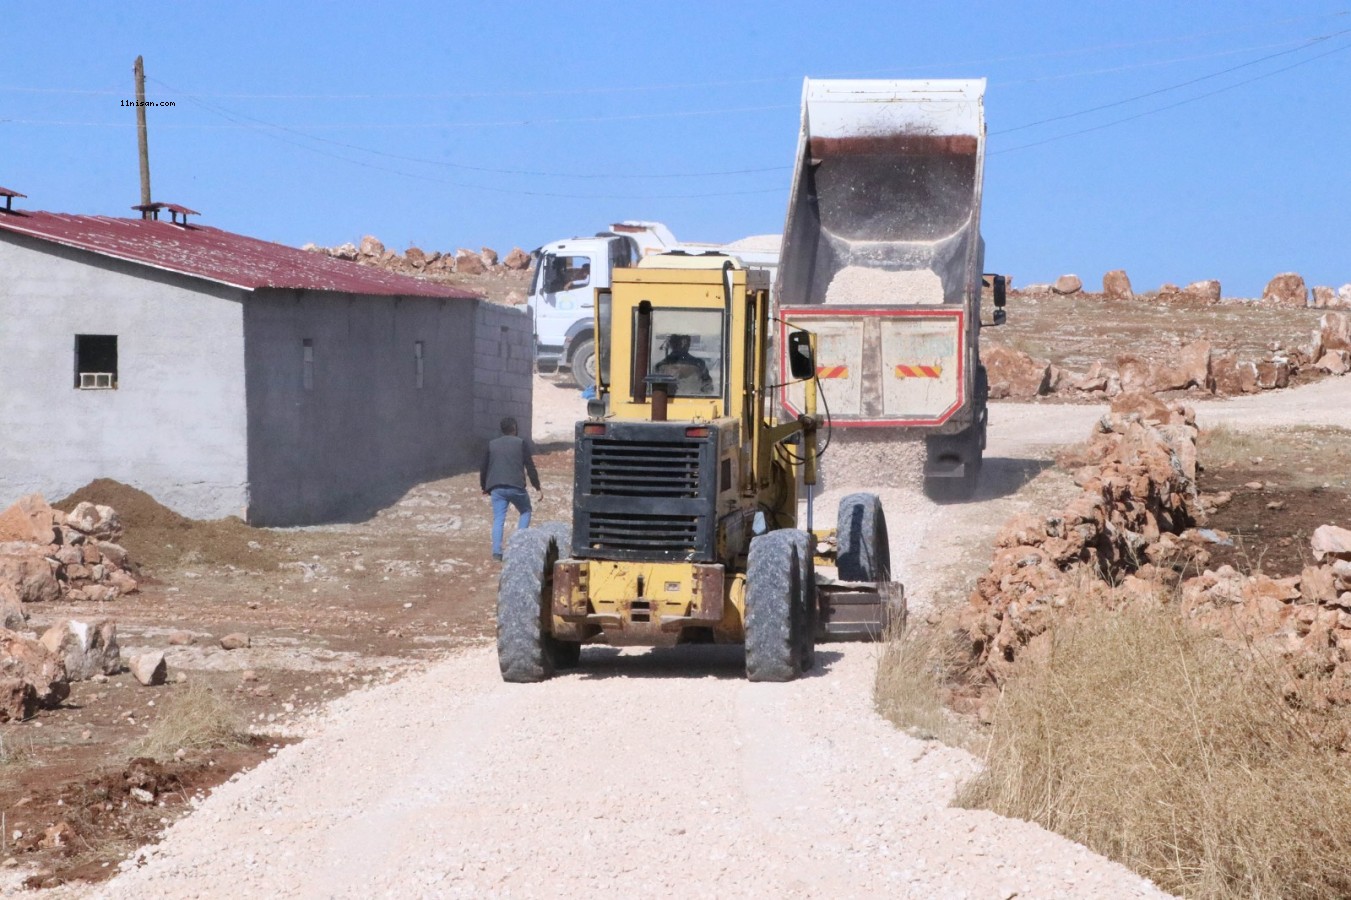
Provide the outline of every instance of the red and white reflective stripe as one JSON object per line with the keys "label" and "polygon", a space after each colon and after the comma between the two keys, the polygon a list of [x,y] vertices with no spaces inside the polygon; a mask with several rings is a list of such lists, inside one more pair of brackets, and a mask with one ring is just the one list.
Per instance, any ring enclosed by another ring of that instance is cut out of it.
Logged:
{"label": "red and white reflective stripe", "polygon": [[817,366],[817,377],[821,379],[849,378],[849,367],[840,365],[842,366]]}
{"label": "red and white reflective stripe", "polygon": [[895,378],[939,378],[942,374],[942,365],[931,366],[923,365],[908,365],[896,364],[895,369]]}

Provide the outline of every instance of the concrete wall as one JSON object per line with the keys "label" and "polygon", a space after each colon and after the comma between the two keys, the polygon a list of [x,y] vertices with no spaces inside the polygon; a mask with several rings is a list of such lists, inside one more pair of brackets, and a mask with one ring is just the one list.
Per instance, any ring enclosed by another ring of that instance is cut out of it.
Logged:
{"label": "concrete wall", "polygon": [[[0,508],[31,491],[55,500],[98,477],[112,478],[144,490],[183,514],[203,519],[242,514],[247,502],[246,432],[242,292],[18,235],[0,234]],[[75,334],[118,335],[119,387],[115,390],[78,390],[74,388]]]}
{"label": "concrete wall", "polygon": [[533,338],[530,320],[524,310],[480,302],[476,315],[473,387],[474,432],[482,445],[500,434],[500,420],[507,416],[516,417],[521,436],[530,437],[532,413],[533,357]]}
{"label": "concrete wall", "polygon": [[[478,467],[485,431],[479,405],[530,420],[529,322],[523,314],[470,300],[372,297],[289,291],[261,291],[247,300],[245,316],[251,523],[277,525],[360,519],[393,502],[420,481]],[[312,388],[304,388],[304,342],[308,338],[313,346]],[[424,342],[423,388],[416,387],[414,342]],[[477,374],[475,362],[506,357],[512,366]],[[526,353],[524,371],[518,359]]]}

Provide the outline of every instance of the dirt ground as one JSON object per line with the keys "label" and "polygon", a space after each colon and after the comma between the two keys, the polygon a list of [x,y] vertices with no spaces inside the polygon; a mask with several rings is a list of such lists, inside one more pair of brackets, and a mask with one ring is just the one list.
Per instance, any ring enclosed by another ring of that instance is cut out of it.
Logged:
{"label": "dirt ground", "polygon": [[[265,760],[302,730],[298,723],[344,694],[422,672],[457,648],[487,647],[493,635],[497,565],[489,557],[490,512],[473,472],[419,485],[397,503],[362,523],[291,529],[252,529],[238,522],[192,523],[116,485],[103,484],[68,500],[95,499],[120,509],[128,523],[124,544],[143,567],[141,592],[104,604],[50,604],[32,609],[32,627],[40,629],[62,618],[114,617],[125,656],[148,648],[165,649],[172,679],[166,687],[144,688],[125,673],[101,682],[76,683],[67,704],[0,731],[0,859],[36,887],[106,877],[134,846],[156,840],[161,830],[234,773]],[[1235,546],[1214,559],[1279,575],[1297,573],[1313,526],[1351,515],[1347,431],[1324,427],[1291,430],[1279,453],[1266,449],[1269,439],[1229,433],[1205,451],[1204,489],[1235,492],[1211,523],[1235,535]],[[1010,306],[1010,325],[990,337],[1075,367],[1122,352],[1155,352],[1207,335],[1220,347],[1261,350],[1305,338],[1318,317],[1310,311],[1160,308],[1068,298],[1019,299]],[[125,798],[132,746],[152,727],[167,698],[188,684],[205,684],[231,699],[257,736],[250,746],[226,751],[192,751],[164,763],[168,789],[146,810]],[[1045,468],[1049,453],[1027,451],[1043,428],[1048,447],[1087,430],[1090,419],[1067,407],[1008,405],[992,410],[992,427],[1003,427],[1016,440],[994,438],[972,525],[984,540],[1017,505],[1064,488],[1067,478]],[[571,433],[585,404],[562,377],[536,380],[535,438],[545,497],[536,510],[537,521],[569,520],[572,476]],[[988,556],[988,541],[958,540],[950,529],[933,528],[920,548],[922,558],[966,561],[926,569],[915,581],[916,599],[964,590],[959,582]],[[74,833],[61,847],[39,848],[36,839],[63,821]],[[226,652],[218,639],[236,631],[250,635],[250,647]],[[168,636],[182,630],[195,635],[192,645],[170,646]],[[397,689],[381,695],[397,703]]]}

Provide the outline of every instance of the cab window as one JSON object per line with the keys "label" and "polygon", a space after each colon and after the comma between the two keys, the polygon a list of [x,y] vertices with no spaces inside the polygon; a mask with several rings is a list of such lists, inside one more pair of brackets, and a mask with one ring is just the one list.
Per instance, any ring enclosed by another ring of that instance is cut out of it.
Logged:
{"label": "cab window", "polygon": [[650,374],[675,377],[675,397],[720,397],[723,392],[724,362],[723,312],[719,310],[656,309],[652,315],[651,345],[649,349]]}
{"label": "cab window", "polygon": [[544,293],[557,293],[589,286],[590,282],[591,264],[589,257],[578,256],[549,255],[546,260],[544,271]]}

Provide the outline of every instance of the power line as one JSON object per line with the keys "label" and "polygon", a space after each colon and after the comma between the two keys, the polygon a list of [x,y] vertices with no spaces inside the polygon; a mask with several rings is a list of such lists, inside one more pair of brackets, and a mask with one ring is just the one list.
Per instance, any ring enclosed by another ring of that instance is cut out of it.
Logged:
{"label": "power line", "polygon": [[1073,112],[1046,118],[990,133],[991,137],[1007,134],[1041,125],[1073,118],[1116,107],[1183,88],[1253,66],[1270,60],[1302,51],[1325,41],[1351,33],[1351,28],[1340,31],[1315,37],[1295,48],[1274,53],[1221,70],[1130,97]]}
{"label": "power line", "polygon": [[1031,148],[1076,136],[1101,130],[1169,110],[1220,94],[1254,82],[1280,74],[1310,63],[1322,58],[1351,49],[1351,41],[1331,50],[1277,69],[1248,78],[1224,87],[1133,115],[1079,130],[1054,136],[1038,141],[992,151],[987,155],[993,155]]}

